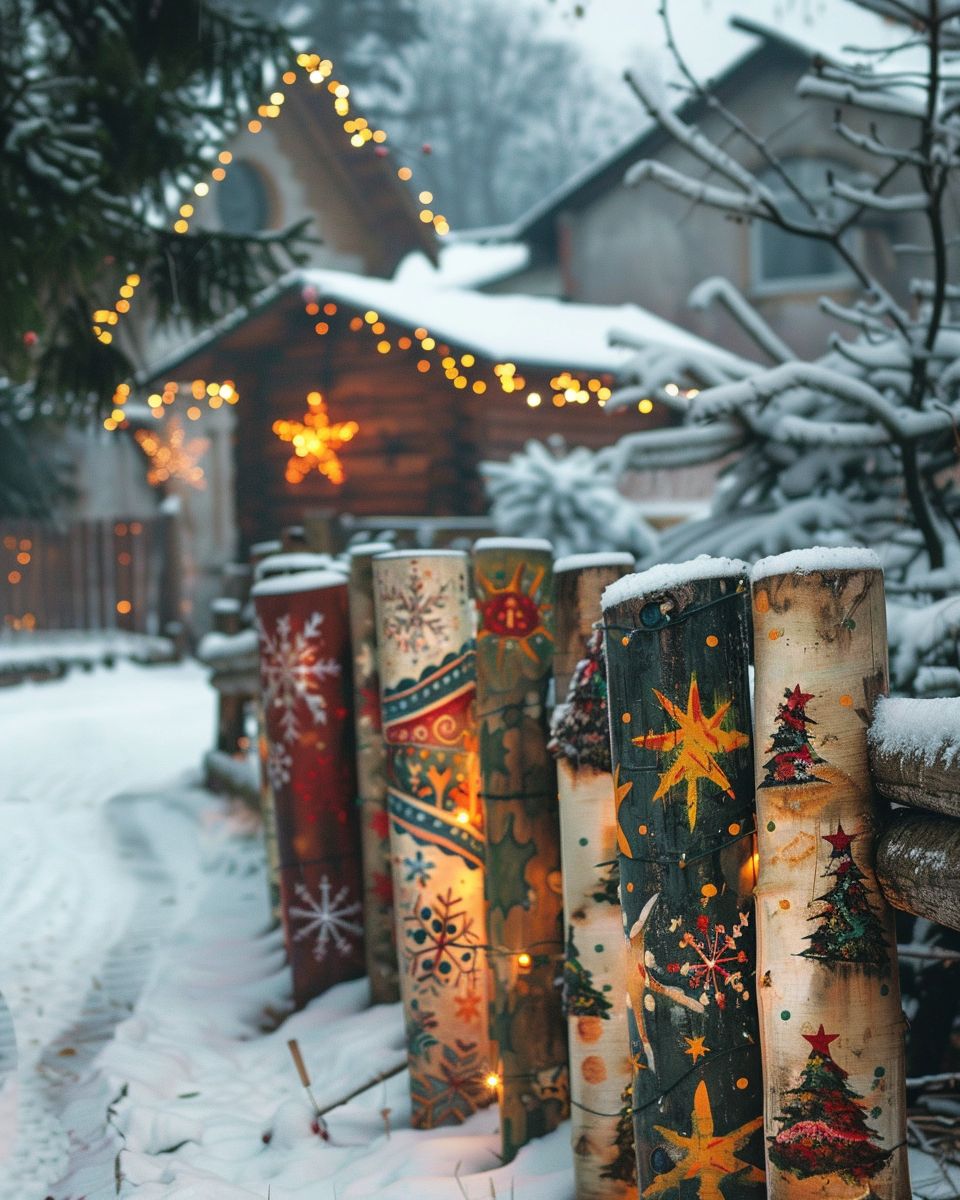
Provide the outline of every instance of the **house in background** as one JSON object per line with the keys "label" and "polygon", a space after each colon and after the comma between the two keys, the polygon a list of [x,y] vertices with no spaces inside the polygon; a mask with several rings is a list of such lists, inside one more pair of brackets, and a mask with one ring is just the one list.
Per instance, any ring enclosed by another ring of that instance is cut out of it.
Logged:
{"label": "house in background", "polygon": [[[524,267],[490,285],[486,290],[543,294],[590,304],[634,303],[736,353],[757,357],[757,347],[721,308],[692,309],[687,300],[697,284],[711,276],[726,277],[752,302],[775,332],[802,358],[823,354],[834,322],[816,307],[820,294],[846,304],[858,294],[858,284],[843,260],[824,244],[789,234],[758,221],[736,223],[723,213],[686,201],[649,180],[635,187],[624,186],[624,173],[637,162],[649,158],[708,183],[720,180],[654,123],[639,135],[597,163],[508,226],[453,234],[457,240],[526,247]],[[781,37],[774,31],[740,22],[759,37],[757,45],[713,79],[713,90],[722,103],[746,122],[780,158],[792,179],[814,195],[825,196],[827,171],[843,179],[876,168],[876,159],[842,141],[833,131],[835,104],[798,98],[795,87],[816,58],[816,51]],[[925,270],[922,259],[893,252],[894,243],[922,241],[916,231],[923,215],[888,213],[858,219],[858,229],[849,235],[873,272],[899,299],[907,302],[906,281]],[[785,185],[766,168],[758,151],[730,129],[703,99],[693,97],[677,109],[682,121],[696,125],[781,193]],[[909,145],[915,135],[904,118],[883,118],[884,132],[896,143]],[[802,215],[796,199],[784,200],[792,216]]]}
{"label": "house in background", "polygon": [[[260,301],[153,365],[142,383],[176,398],[169,411],[184,411],[194,381],[230,379],[236,428],[232,487],[220,503],[234,505],[242,541],[246,547],[323,508],[359,516],[472,515],[485,511],[477,464],[486,458],[505,459],[527,441],[559,435],[571,446],[605,447],[625,433],[672,423],[671,411],[652,402],[604,414],[617,371],[635,351],[610,344],[610,329],[620,328],[636,342],[662,349],[678,364],[687,363],[679,381],[685,386],[698,386],[697,363],[730,364],[725,352],[632,305],[582,305],[540,297],[483,294],[465,287],[445,286],[444,277],[410,262],[396,281],[326,270],[296,271],[265,293]],[[461,281],[492,278],[506,267],[504,254],[486,265],[454,255],[450,276]],[[338,463],[322,460],[325,438]]]}

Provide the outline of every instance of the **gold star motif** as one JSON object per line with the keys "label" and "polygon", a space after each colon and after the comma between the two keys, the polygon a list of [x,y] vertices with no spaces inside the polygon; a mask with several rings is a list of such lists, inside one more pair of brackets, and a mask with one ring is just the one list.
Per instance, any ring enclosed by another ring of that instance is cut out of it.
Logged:
{"label": "gold star motif", "polygon": [[684,1039],[687,1043],[687,1048],[683,1052],[691,1057],[693,1063],[697,1062],[700,1057],[704,1057],[711,1049],[705,1046],[705,1036],[697,1036],[692,1038],[684,1037]]}
{"label": "gold star motif", "polygon": [[754,1132],[763,1125],[763,1117],[758,1117],[727,1134],[717,1135],[706,1082],[701,1080],[695,1091],[690,1135],[683,1135],[667,1127],[653,1126],[667,1143],[682,1153],[670,1170],[658,1176],[642,1193],[642,1197],[659,1196],[679,1187],[684,1181],[693,1178],[699,1178],[699,1200],[726,1200],[718,1185],[732,1175],[741,1174],[741,1183],[763,1182],[764,1172],[736,1157]]}
{"label": "gold star motif", "polygon": [[622,784],[620,782],[620,766],[618,762],[614,771],[614,783],[617,829],[617,843],[619,852],[625,857],[633,858],[629,843],[620,822],[620,810],[622,803],[633,787],[633,781],[628,781]]}
{"label": "gold star motif", "polygon": [[749,743],[749,735],[735,730],[725,730],[720,727],[733,701],[721,703],[712,716],[707,717],[703,710],[696,676],[692,674],[686,711],[655,689],[654,694],[665,711],[678,725],[678,729],[662,733],[649,732],[632,740],[634,745],[653,750],[677,750],[678,754],[669,768],[660,778],[660,784],[652,799],[660,799],[674,786],[685,782],[689,826],[692,831],[696,823],[699,779],[706,779],[734,797],[730,782],[714,757],[745,746]]}
{"label": "gold star motif", "polygon": [[285,477],[289,483],[298,484],[314,469],[335,485],[343,484],[345,473],[337,451],[353,439],[359,431],[359,425],[353,421],[331,424],[325,401],[319,392],[314,391],[307,395],[308,410],[301,421],[278,420],[273,423],[272,430],[277,437],[293,446],[293,453],[286,466]]}

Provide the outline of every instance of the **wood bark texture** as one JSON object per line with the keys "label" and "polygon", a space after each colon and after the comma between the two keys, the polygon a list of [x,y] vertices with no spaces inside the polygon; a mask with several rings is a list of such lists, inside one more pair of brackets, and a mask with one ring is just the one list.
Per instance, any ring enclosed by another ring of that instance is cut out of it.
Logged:
{"label": "wood bark texture", "polygon": [[254,591],[261,659],[261,690],[267,745],[267,774],[275,808],[282,916],[296,1004],[300,1006],[338,982],[363,976],[362,877],[350,689],[351,659],[346,581],[330,572],[327,583],[305,583],[305,590],[278,594]]}
{"label": "wood bark texture", "polygon": [[645,1197],[758,1200],[764,1197],[761,1070],[755,990],[755,952],[751,894],[755,879],[753,780],[748,676],[749,632],[745,566],[698,561],[680,566],[666,581],[657,571],[635,577],[636,586],[604,612],[610,722],[624,930],[628,940],[625,980],[634,1071],[632,1100],[640,1194]]}
{"label": "wood bark texture", "polygon": [[558,705],[554,713],[550,749],[557,759],[565,927],[564,998],[569,1042],[572,1144],[576,1200],[629,1200],[637,1195],[631,1095],[632,1069],[623,982],[626,956],[618,891],[619,872],[601,632],[592,628],[600,618],[600,595],[625,569],[619,561],[555,573],[557,605],[555,667]]}
{"label": "wood bark texture", "polygon": [[263,830],[269,910],[274,925],[279,924],[281,920],[280,881],[280,863],[277,836],[276,811],[268,766],[270,759],[270,747],[264,715],[262,697],[258,696],[255,702],[255,709],[257,728],[257,749],[260,772],[259,807]]}
{"label": "wood bark texture", "polygon": [[759,996],[765,1072],[766,1141],[769,1195],[775,1200],[821,1197],[831,1200],[866,1196],[909,1200],[905,1137],[904,1027],[900,1004],[893,918],[876,882],[874,852],[878,822],[867,762],[867,729],[876,699],[888,690],[887,649],[882,573],[874,569],[844,569],[839,550],[830,569],[775,573],[775,559],[754,582],[752,599],[755,652],[756,771],[760,868],[757,902]]}
{"label": "wood bark texture", "polygon": [[388,805],[398,953],[411,1082],[412,1122],[417,1129],[461,1122],[493,1098],[485,1080],[489,1071],[486,973],[483,968],[484,914],[483,874],[484,834],[478,783],[474,620],[468,584],[466,554],[447,551],[392,552],[373,561],[383,727],[388,759]]}
{"label": "wood bark texture", "polygon": [[960,818],[960,765],[957,758],[957,745],[950,745],[931,762],[920,755],[885,751],[878,747],[870,746],[870,767],[875,789],[879,795],[893,802],[929,812]]}
{"label": "wood bark texture", "polygon": [[559,820],[555,766],[547,750],[546,692],[552,675],[554,638],[552,552],[542,543],[491,539],[478,542],[473,556],[478,612],[477,660],[481,787],[487,832],[487,874],[486,881],[488,956],[491,981],[491,1052],[499,1065],[502,1157],[509,1162],[527,1141],[550,1131],[567,1116],[569,1103],[566,1028],[557,981],[563,954],[562,899]]}
{"label": "wood bark texture", "polygon": [[373,554],[391,549],[386,543],[375,543],[360,547],[351,555],[349,585],[351,638],[353,651],[353,699],[364,879],[364,928],[366,961],[372,1003],[392,1003],[400,998],[387,801],[386,752],[382,731],[373,586]]}
{"label": "wood bark texture", "polygon": [[885,897],[891,905],[913,915],[922,917],[955,930],[960,930],[960,821],[899,810],[880,836],[877,846],[877,877]]}

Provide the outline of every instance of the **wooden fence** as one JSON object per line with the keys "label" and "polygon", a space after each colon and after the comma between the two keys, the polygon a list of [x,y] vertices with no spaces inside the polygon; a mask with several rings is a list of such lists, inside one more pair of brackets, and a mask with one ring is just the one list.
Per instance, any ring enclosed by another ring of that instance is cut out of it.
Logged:
{"label": "wooden fence", "polygon": [[81,520],[62,525],[30,519],[0,521],[0,633],[22,630],[120,630],[149,633],[159,633],[163,539],[162,518],[113,519]]}

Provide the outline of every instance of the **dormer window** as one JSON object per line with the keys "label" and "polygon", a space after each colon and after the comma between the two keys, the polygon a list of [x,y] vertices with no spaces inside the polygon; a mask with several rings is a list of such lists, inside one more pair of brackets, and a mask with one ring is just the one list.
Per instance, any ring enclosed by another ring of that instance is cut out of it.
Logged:
{"label": "dormer window", "polygon": [[227,179],[216,191],[217,207],[222,231],[236,234],[251,234],[259,232],[268,227],[270,219],[270,200],[267,185],[261,172],[255,165],[243,160],[237,160],[230,167]]}

